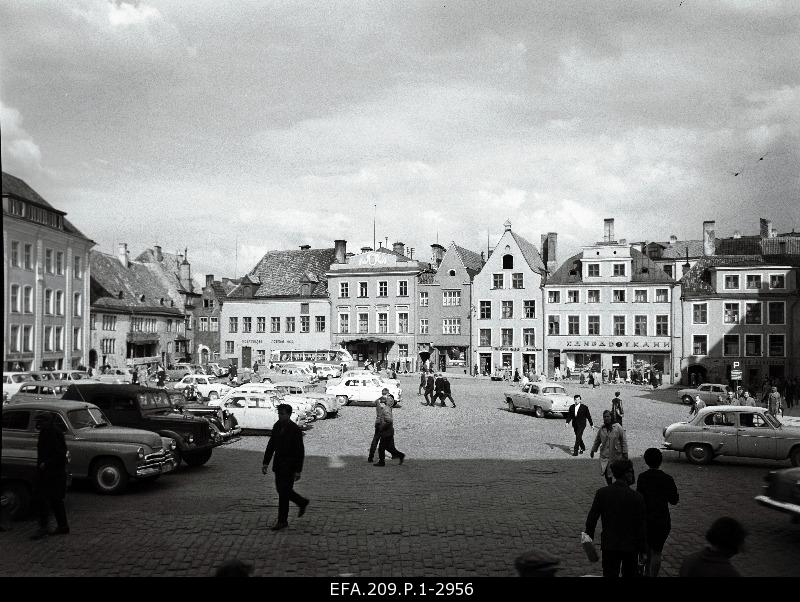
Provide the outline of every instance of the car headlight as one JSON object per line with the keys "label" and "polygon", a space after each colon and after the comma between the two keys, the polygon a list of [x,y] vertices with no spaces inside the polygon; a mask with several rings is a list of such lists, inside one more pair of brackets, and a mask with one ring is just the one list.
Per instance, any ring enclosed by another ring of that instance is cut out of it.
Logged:
{"label": "car headlight", "polygon": [[139,460],[143,460],[145,456],[145,452],[143,448],[141,447],[139,447],[137,451],[137,455]]}

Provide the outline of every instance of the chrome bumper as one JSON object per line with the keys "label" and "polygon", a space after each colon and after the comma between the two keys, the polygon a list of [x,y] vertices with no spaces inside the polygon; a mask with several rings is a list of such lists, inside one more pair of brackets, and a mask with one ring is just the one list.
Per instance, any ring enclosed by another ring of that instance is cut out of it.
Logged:
{"label": "chrome bumper", "polygon": [[760,495],[753,498],[761,505],[797,516],[800,516],[800,505],[787,502],[782,502],[771,498],[765,495]]}
{"label": "chrome bumper", "polygon": [[170,452],[162,451],[147,455],[141,464],[137,465],[136,477],[146,477],[160,475],[174,470],[176,466],[173,455]]}

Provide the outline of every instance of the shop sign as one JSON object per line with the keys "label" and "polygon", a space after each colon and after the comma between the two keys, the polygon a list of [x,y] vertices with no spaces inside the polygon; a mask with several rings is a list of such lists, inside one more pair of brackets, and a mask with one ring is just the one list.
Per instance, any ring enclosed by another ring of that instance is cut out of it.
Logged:
{"label": "shop sign", "polygon": [[242,340],[241,343],[242,345],[249,344],[262,344],[264,340],[260,339],[245,339],[247,340]]}
{"label": "shop sign", "polygon": [[[270,342],[273,344],[294,344],[296,340],[288,339],[272,339]],[[259,343],[262,341],[258,341]]]}
{"label": "shop sign", "polygon": [[520,347],[507,347],[501,346],[499,347],[494,347],[492,348],[496,351],[509,351],[513,352],[520,351]]}
{"label": "shop sign", "polygon": [[578,349],[582,350],[589,349],[609,350],[613,351],[618,350],[630,350],[641,349],[665,351],[669,351],[671,347],[671,343],[669,339],[657,340],[645,340],[615,339],[579,339],[567,341],[564,346],[565,349]]}

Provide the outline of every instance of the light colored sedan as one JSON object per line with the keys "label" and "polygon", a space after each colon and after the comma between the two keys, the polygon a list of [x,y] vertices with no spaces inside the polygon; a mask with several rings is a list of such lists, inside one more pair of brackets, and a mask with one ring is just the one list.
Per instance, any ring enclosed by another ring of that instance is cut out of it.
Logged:
{"label": "light colored sedan", "polygon": [[341,405],[348,405],[353,402],[362,402],[374,404],[377,399],[381,397],[383,388],[388,388],[378,378],[374,377],[361,376],[357,377],[342,378],[340,383],[330,384],[325,389],[327,394],[336,396],[337,402]]}
{"label": "light colored sedan", "polygon": [[[234,415],[240,427],[244,430],[262,430],[271,432],[274,425],[278,420],[277,406],[281,403],[281,399],[275,395],[250,393],[251,394],[237,394],[230,396],[224,405],[225,409]],[[305,417],[293,412],[290,419],[302,428],[307,428],[307,422]]]}
{"label": "light colored sedan", "polygon": [[739,406],[721,405],[701,409],[691,421],[672,424],[663,430],[663,448],[686,453],[688,461],[695,464],[706,464],[719,455],[777,460],[790,459],[794,466],[800,466],[800,428],[781,424],[767,409],[753,406]]}
{"label": "light colored sedan", "polygon": [[[209,401],[208,405],[212,407],[223,407],[230,398],[237,395],[258,394],[263,394],[276,396],[280,398],[281,394],[272,383],[248,383],[231,390],[221,399]],[[313,404],[304,399],[293,398],[282,402],[292,405],[293,413],[302,416],[308,421],[312,421],[316,419],[313,408]]]}
{"label": "light colored sedan", "polygon": [[176,391],[181,391],[193,385],[199,396],[205,399],[213,400],[223,398],[231,389],[228,385],[218,380],[217,377],[203,374],[195,374],[185,376],[173,386]]}
{"label": "light colored sedan", "polygon": [[511,389],[504,392],[509,411],[514,412],[521,410],[532,411],[536,417],[540,418],[546,415],[564,414],[568,412],[570,406],[573,402],[573,398],[567,394],[566,390],[561,384],[544,382],[538,382],[525,385],[518,389]]}
{"label": "light colored sedan", "polygon": [[385,377],[378,372],[373,372],[369,370],[361,369],[347,370],[337,382],[341,382],[346,379],[354,377],[364,377],[377,379],[382,385],[384,387],[388,388],[390,393],[396,400],[400,400],[402,393],[402,389],[399,380]]}
{"label": "light colored sedan", "polygon": [[683,403],[689,405],[693,403],[698,394],[707,405],[718,405],[720,396],[725,397],[728,389],[725,384],[720,384],[704,383],[695,388],[682,389],[678,391],[677,395]]}
{"label": "light colored sedan", "polygon": [[344,404],[343,400],[331,394],[323,393],[317,390],[317,386],[313,384],[298,382],[278,382],[274,384],[275,389],[283,396],[284,402],[301,401],[305,401],[311,405],[315,419],[320,420],[327,418],[331,415],[336,415]]}

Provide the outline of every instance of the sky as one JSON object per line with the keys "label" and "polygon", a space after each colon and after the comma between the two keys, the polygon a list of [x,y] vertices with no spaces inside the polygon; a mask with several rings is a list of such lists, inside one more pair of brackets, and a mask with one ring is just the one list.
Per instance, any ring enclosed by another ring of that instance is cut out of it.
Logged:
{"label": "sky", "polygon": [[634,240],[702,239],[702,220],[717,220],[717,236],[757,233],[759,217],[770,218],[781,233],[800,228],[800,4],[794,0],[698,0],[506,2],[249,2],[159,2],[10,0],[0,4],[0,116],[2,169],[26,181],[108,253],[125,241],[134,255],[156,243],[171,252],[187,248],[194,275],[242,276],[267,250],[333,246],[333,239],[346,239],[349,252],[373,243],[373,216],[378,240],[415,247],[415,258],[429,259],[431,243],[457,244],[479,251],[497,243],[507,218],[515,231],[539,246],[542,232],[558,232],[558,262],[603,237],[603,218],[615,217],[616,237]]}

